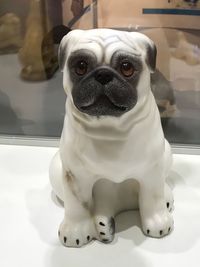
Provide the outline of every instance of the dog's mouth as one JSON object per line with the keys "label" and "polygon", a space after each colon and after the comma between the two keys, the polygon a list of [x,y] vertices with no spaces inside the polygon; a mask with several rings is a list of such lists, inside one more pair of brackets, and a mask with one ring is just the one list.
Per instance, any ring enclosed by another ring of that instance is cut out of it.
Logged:
{"label": "dog's mouth", "polygon": [[[130,83],[123,79],[119,75],[114,72],[103,68],[104,69],[98,69],[98,71],[104,71],[103,74],[98,72],[97,71],[85,77],[73,87],[72,92],[73,102],[77,109],[83,113],[87,114],[91,116],[115,116],[119,117],[130,110],[134,107],[137,101],[137,90],[133,88]],[[99,76],[95,76],[97,72]]]}
{"label": "dog's mouth", "polygon": [[115,116],[117,114],[118,116],[127,111],[128,111],[129,107],[124,105],[121,105],[117,103],[113,103],[106,95],[100,95],[96,101],[91,101],[91,102],[86,104],[86,103],[77,108],[81,111],[90,115],[109,115],[113,115],[114,112]]}

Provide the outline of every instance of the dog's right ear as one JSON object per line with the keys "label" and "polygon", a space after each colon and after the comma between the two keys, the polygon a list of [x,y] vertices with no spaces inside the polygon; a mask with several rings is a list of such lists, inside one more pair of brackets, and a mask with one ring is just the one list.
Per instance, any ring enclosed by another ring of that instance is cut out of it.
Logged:
{"label": "dog's right ear", "polygon": [[154,43],[150,40],[151,42],[146,44],[146,62],[149,67],[149,68],[152,74],[153,73],[154,73],[156,69],[156,63],[157,49]]}
{"label": "dog's right ear", "polygon": [[61,41],[59,46],[58,53],[58,63],[61,70],[62,71],[63,71],[65,62],[66,62],[67,49],[68,39],[69,39],[68,34],[64,36]]}
{"label": "dog's right ear", "polygon": [[144,52],[145,50],[145,60],[148,67],[151,73],[152,73],[155,71],[156,67],[156,62],[157,50],[155,45],[153,41],[148,37],[142,33],[138,32],[131,32],[130,31],[129,36],[132,36],[133,40],[133,42],[137,42],[137,43]]}
{"label": "dog's right ear", "polygon": [[62,38],[58,51],[58,60],[59,66],[61,70],[62,72],[63,70],[67,59],[67,55],[70,53],[71,47],[73,47],[78,41],[80,36],[83,31],[81,30],[73,30],[69,32]]}

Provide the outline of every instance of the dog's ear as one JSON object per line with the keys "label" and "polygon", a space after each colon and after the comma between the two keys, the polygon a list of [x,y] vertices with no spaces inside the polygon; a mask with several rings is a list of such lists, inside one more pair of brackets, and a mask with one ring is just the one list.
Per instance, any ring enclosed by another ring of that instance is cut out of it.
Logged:
{"label": "dog's ear", "polygon": [[147,65],[150,70],[151,74],[152,73],[155,71],[156,67],[156,61],[157,51],[156,47],[154,43],[150,38],[143,34],[138,32],[133,32],[129,33],[131,36],[133,44],[135,43],[142,49],[142,53],[145,53],[145,60]]}
{"label": "dog's ear", "polygon": [[62,71],[63,71],[65,62],[66,62],[67,46],[69,37],[68,34],[63,37],[59,46],[58,53],[58,63],[61,70]]}
{"label": "dog's ear", "polygon": [[71,30],[73,31],[69,31],[62,39],[59,46],[58,53],[58,60],[59,66],[61,70],[62,71],[63,71],[65,63],[67,59],[67,54],[68,56],[70,48],[71,46],[72,48],[76,41],[77,42],[81,32],[83,32],[80,30]]}
{"label": "dog's ear", "polygon": [[156,63],[157,51],[155,44],[151,41],[146,44],[146,62],[151,72],[151,73],[155,72],[156,67]]}
{"label": "dog's ear", "polygon": [[148,67],[151,73],[154,73],[156,68],[156,63],[157,51],[156,46],[152,40],[148,37],[145,35],[141,33],[139,33],[140,37],[140,47],[142,47],[145,51],[145,60]]}

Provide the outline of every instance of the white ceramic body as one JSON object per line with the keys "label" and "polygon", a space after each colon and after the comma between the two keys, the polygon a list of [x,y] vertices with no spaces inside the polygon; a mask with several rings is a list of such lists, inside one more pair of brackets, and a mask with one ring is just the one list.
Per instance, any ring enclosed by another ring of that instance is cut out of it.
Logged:
{"label": "white ceramic body", "polygon": [[[169,233],[173,228],[173,220],[169,209],[173,204],[173,199],[171,191],[165,182],[171,168],[172,158],[170,146],[164,137],[161,125],[159,112],[150,88],[150,77],[151,69],[146,62],[147,53],[146,44],[153,46],[152,41],[142,34],[103,29],[83,31],[76,30],[64,37],[60,47],[61,57],[64,49],[65,55],[63,69],[63,85],[67,94],[66,109],[66,114],[61,138],[59,151],[54,158],[50,167],[50,179],[55,192],[64,202],[65,208],[65,216],[59,231],[60,241],[67,246],[82,246],[94,238],[107,242],[112,241],[114,231],[110,221],[116,214],[123,210],[139,207],[140,211],[143,233],[153,237],[161,237]],[[96,55],[99,64],[109,64],[112,56],[118,49],[132,53],[137,53],[142,62],[143,66],[137,86],[138,99],[134,108],[119,117],[108,116],[94,117],[79,111],[73,103],[72,92],[73,84],[70,78],[67,62],[70,54],[81,49],[88,49]]]}

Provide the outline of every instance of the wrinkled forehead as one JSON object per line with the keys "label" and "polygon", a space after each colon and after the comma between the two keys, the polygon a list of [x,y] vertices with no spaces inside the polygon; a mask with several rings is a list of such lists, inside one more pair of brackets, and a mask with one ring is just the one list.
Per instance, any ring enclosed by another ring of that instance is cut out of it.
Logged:
{"label": "wrinkled forehead", "polygon": [[91,34],[87,33],[80,37],[78,41],[78,42],[71,47],[70,52],[72,53],[78,50],[89,50],[95,54],[98,62],[103,62],[109,64],[111,60],[112,55],[119,50],[122,50],[134,55],[138,57],[142,56],[142,52],[136,41],[137,40],[130,39],[126,34],[122,34],[122,31],[119,35],[118,32],[112,32],[108,34],[104,32],[98,34],[94,34],[94,31],[93,34]]}

